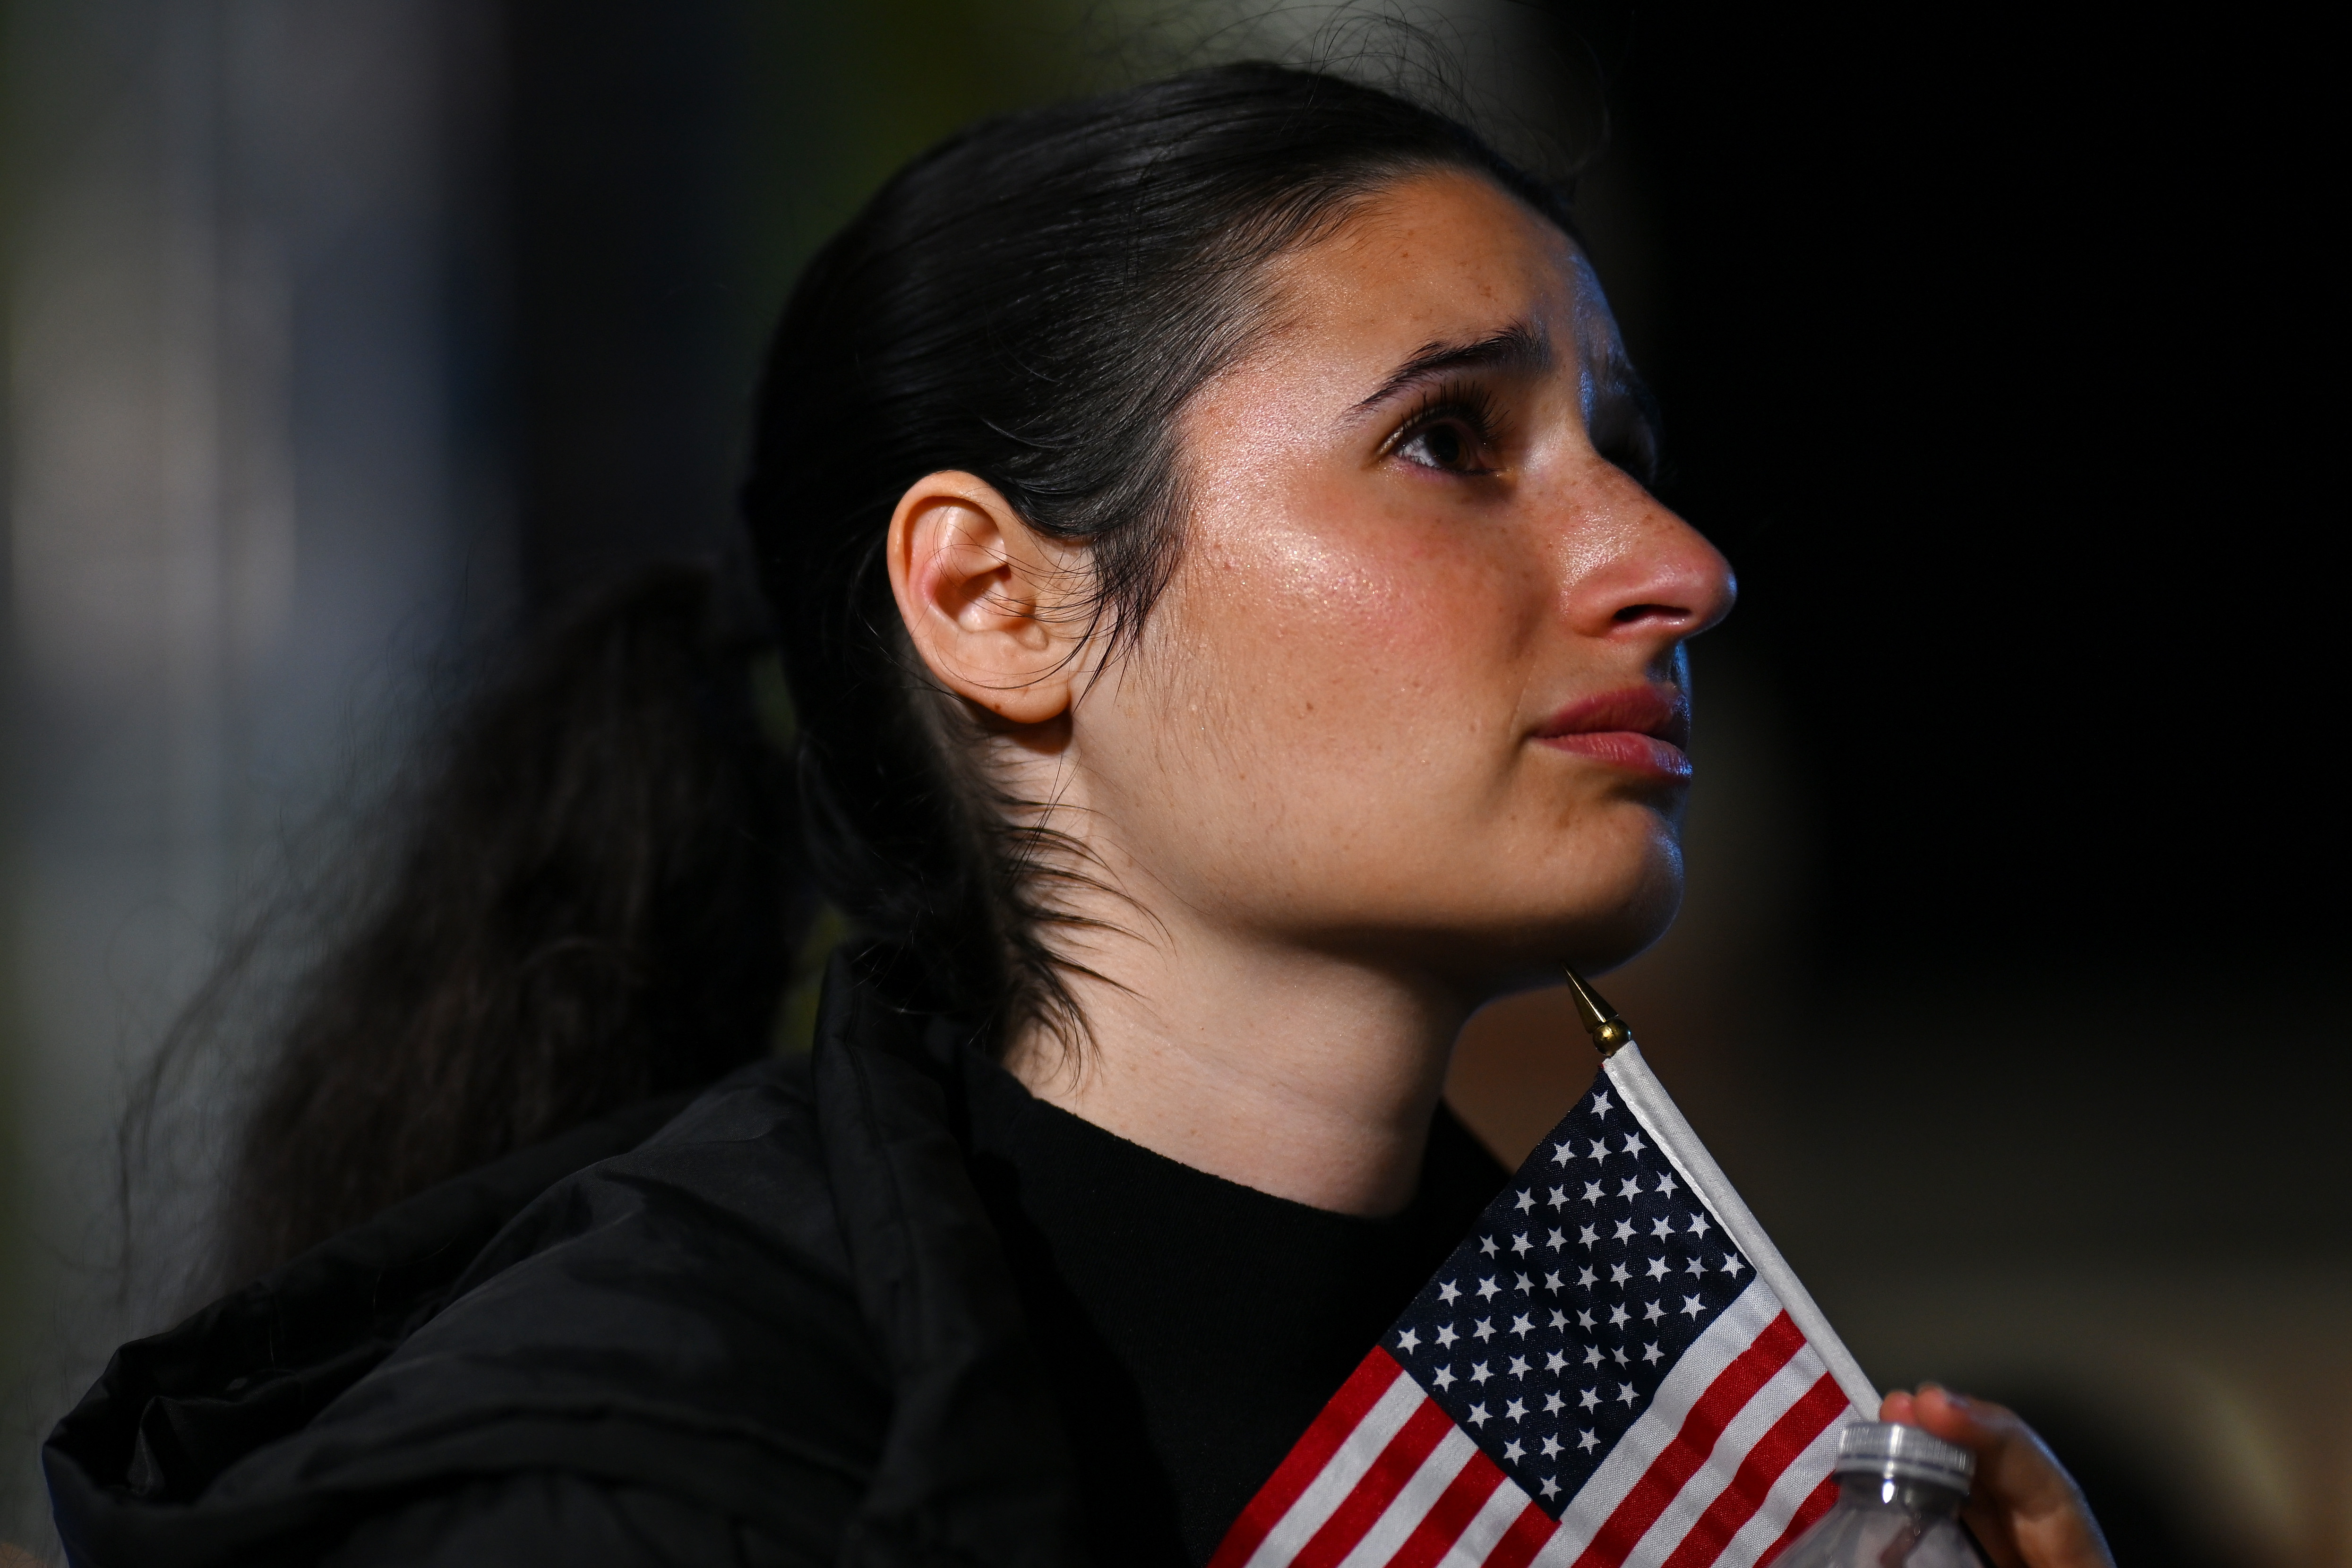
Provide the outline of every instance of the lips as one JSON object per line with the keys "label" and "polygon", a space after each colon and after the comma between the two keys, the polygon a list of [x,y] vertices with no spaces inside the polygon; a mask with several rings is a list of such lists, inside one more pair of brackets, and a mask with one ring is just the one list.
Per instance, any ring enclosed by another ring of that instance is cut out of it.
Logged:
{"label": "lips", "polygon": [[1536,731],[1534,738],[1546,745],[1635,775],[1666,782],[1687,782],[1693,771],[1686,749],[1689,727],[1688,706],[1683,692],[1673,686],[1644,685],[1623,688],[1579,701],[1562,708]]}

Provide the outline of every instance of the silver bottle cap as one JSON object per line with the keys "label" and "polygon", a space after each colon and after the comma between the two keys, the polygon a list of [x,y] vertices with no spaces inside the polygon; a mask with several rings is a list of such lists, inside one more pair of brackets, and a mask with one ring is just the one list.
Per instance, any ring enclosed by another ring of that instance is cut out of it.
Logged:
{"label": "silver bottle cap", "polygon": [[1838,1474],[1865,1474],[1929,1483],[1965,1494],[1969,1490],[1975,1462],[1971,1451],[1937,1437],[1919,1427],[1884,1422],[1855,1422],[1843,1428],[1834,1469]]}

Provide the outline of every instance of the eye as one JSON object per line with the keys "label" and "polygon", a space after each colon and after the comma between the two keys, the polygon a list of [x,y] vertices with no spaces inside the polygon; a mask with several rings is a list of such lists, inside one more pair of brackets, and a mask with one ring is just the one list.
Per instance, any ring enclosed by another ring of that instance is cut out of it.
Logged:
{"label": "eye", "polygon": [[1452,473],[1481,473],[1488,471],[1480,464],[1482,443],[1477,434],[1455,420],[1443,420],[1411,433],[1393,448],[1398,455],[1421,465]]}
{"label": "eye", "polygon": [[1498,413],[1489,394],[1480,387],[1457,385],[1437,388],[1404,422],[1387,447],[1387,455],[1421,467],[1445,474],[1468,476],[1491,475],[1500,465],[1496,455]]}

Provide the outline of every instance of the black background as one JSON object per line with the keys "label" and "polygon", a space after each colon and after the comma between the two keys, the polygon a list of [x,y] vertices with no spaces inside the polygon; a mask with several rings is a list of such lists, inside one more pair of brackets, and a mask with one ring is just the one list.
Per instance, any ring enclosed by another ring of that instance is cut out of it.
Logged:
{"label": "black background", "polygon": [[1877,973],[2000,965],[2023,954],[2147,977],[2332,963],[2346,836],[2330,758],[2345,720],[2336,678],[2341,501],[2334,432],[2341,265],[2332,242],[2326,49],[2277,21],[2217,12],[2096,22],[2053,10],[1666,5],[1561,7],[1562,31],[1606,73],[1621,159],[1656,238],[1645,367],[1665,407],[1673,463],[1666,495],[1728,550],[1746,591],[1727,636],[1777,670],[1816,824],[1816,963]]}

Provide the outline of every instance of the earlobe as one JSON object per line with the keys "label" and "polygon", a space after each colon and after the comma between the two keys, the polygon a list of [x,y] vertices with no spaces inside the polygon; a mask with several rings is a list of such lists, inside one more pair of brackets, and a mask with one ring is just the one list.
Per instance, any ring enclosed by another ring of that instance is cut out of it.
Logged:
{"label": "earlobe", "polygon": [[1066,712],[1071,700],[1075,643],[1069,618],[1059,613],[1073,574],[1070,564],[1029,527],[994,487],[969,473],[948,471],[927,476],[905,493],[893,514],[887,543],[887,568],[897,605],[919,656],[943,686],[1014,724],[1042,724]]}

